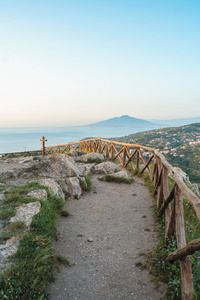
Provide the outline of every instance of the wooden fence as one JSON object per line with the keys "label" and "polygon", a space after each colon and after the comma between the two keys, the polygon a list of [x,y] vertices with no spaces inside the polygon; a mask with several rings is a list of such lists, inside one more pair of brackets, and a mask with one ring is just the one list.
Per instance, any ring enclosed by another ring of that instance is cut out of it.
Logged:
{"label": "wooden fence", "polygon": [[[91,152],[97,152],[105,154],[107,158],[114,160],[118,159],[123,167],[130,166],[139,173],[147,172],[150,178],[154,183],[154,194],[157,195],[157,207],[160,216],[165,215],[165,246],[167,247],[168,243],[174,234],[176,235],[178,250],[174,253],[171,254],[166,258],[170,263],[180,258],[182,296],[182,300],[192,300],[194,292],[193,286],[192,267],[191,269],[190,255],[199,250],[200,250],[200,238],[192,241],[186,244],[184,218],[183,195],[193,207],[199,221],[200,221],[200,199],[187,186],[180,175],[175,168],[170,165],[163,155],[154,149],[136,144],[127,144],[99,138],[95,139],[89,139],[77,142],[59,145],[49,146],[45,148],[45,139],[44,136],[41,140],[43,144],[42,153],[46,155],[56,153],[67,153],[70,149]],[[170,191],[169,189],[169,175],[174,184]]]}

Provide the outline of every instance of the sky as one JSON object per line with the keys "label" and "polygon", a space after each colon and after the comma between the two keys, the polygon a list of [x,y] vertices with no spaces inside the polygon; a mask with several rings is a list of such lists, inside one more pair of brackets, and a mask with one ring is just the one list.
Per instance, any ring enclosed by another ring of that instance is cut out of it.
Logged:
{"label": "sky", "polygon": [[200,0],[195,0],[164,0],[72,0],[0,0],[0,127],[47,126],[63,126],[87,124],[122,115],[129,115],[133,117],[145,119],[164,119],[200,117]]}

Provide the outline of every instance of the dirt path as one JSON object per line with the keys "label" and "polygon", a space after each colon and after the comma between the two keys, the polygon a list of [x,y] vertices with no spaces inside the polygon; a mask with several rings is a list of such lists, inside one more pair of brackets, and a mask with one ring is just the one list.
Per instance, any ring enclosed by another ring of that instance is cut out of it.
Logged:
{"label": "dirt path", "polygon": [[82,196],[80,200],[70,199],[66,205],[66,209],[73,215],[67,218],[60,218],[58,226],[60,236],[56,246],[58,253],[63,255],[76,265],[69,267],[62,267],[57,279],[50,288],[51,299],[65,299],[92,300],[127,299],[152,300],[162,299],[161,294],[150,281],[150,277],[147,270],[141,270],[137,267],[135,267],[135,263],[143,260],[141,253],[148,251],[156,242],[152,217],[152,200],[149,196],[148,189],[143,185],[143,181],[136,177],[134,183],[130,185],[124,184],[102,182],[98,180],[96,174],[92,179],[93,186],[92,191]]}

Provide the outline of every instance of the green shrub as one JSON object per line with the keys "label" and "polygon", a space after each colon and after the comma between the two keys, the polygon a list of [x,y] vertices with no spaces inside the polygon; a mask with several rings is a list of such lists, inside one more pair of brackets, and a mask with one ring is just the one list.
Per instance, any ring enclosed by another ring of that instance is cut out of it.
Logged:
{"label": "green shrub", "polygon": [[65,217],[71,216],[70,215],[70,213],[69,212],[65,210],[61,210],[60,212],[60,216]]}
{"label": "green shrub", "polygon": [[94,163],[98,164],[102,163],[102,159],[101,159],[97,157],[98,158],[90,158],[88,159],[88,163]]}
{"label": "green shrub", "polygon": [[116,177],[112,175],[108,174],[103,177],[99,179],[105,181],[109,182],[113,182],[122,183],[131,184],[133,181],[133,179],[129,179],[124,177]]}

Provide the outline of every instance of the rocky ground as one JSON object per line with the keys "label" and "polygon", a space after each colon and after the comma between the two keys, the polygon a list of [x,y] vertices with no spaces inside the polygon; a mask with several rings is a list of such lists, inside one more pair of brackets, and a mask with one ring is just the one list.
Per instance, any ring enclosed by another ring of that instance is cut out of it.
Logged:
{"label": "rocky ground", "polygon": [[[42,185],[49,188],[52,194],[64,199],[69,196],[66,208],[72,216],[60,219],[58,225],[59,239],[56,245],[57,251],[69,259],[75,265],[67,268],[63,267],[60,272],[55,283],[49,289],[52,299],[77,299],[81,300],[104,299],[162,299],[160,292],[150,281],[150,277],[147,270],[141,271],[135,264],[144,260],[142,255],[151,249],[156,242],[156,235],[154,231],[152,216],[152,200],[141,179],[136,178],[132,184],[108,182],[104,181],[106,174],[122,179],[129,183],[132,179],[129,173],[122,171],[120,167],[112,162],[106,161],[102,154],[94,153],[87,154],[71,150],[70,156],[63,154],[56,154],[45,157],[40,156],[36,157],[18,158],[9,159],[4,161],[0,160],[0,200],[4,199],[4,193],[14,185],[18,185],[37,180]],[[24,221],[28,228],[34,214],[38,213],[40,206],[38,201],[32,203],[24,204],[17,208],[16,216],[11,218],[9,222]],[[0,245],[0,268],[5,269],[7,256],[16,251],[20,238],[14,237]],[[44,188],[30,192],[27,197],[48,201]],[[84,192],[87,188],[86,178],[87,174],[92,174],[92,191]],[[102,181],[98,180],[100,176]]]}

